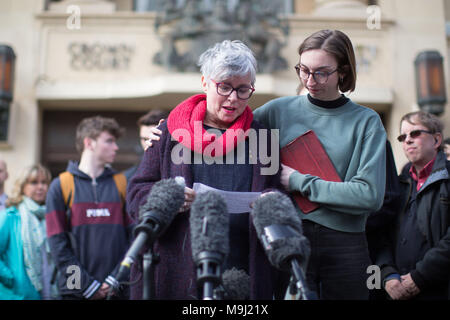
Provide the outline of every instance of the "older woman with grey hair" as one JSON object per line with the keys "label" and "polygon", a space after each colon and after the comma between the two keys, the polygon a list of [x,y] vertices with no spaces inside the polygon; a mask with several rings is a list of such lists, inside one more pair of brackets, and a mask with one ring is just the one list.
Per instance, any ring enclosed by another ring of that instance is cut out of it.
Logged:
{"label": "older woman with grey hair", "polygon": [[[163,179],[179,176],[183,176],[186,182],[185,203],[165,233],[156,241],[154,249],[160,256],[160,263],[156,264],[155,277],[155,294],[157,299],[198,299],[195,268],[191,253],[191,245],[189,221],[190,206],[195,197],[195,193],[192,189],[194,182],[199,182],[217,189],[240,192],[263,192],[280,188],[278,170],[273,175],[264,175],[261,170],[270,164],[262,164],[258,156],[255,163],[251,158],[250,146],[247,134],[249,130],[256,133],[257,139],[268,139],[270,133],[263,137],[259,135],[262,126],[253,120],[253,115],[248,103],[255,89],[256,61],[250,49],[240,41],[226,40],[215,45],[202,54],[199,60],[201,71],[201,87],[204,93],[190,97],[175,107],[166,121],[160,125],[161,139],[153,143],[153,148],[147,149],[136,173],[128,185],[127,206],[132,217],[138,218],[139,207],[145,203],[147,196],[156,182]],[[246,271],[250,277],[249,299],[273,299],[273,297],[282,297],[285,287],[279,273],[271,267],[259,242],[249,213],[229,214],[229,241],[230,253],[227,258],[223,270],[234,268]],[[131,281],[139,281],[132,287],[131,298],[138,299],[142,298],[141,260],[132,266]],[[271,141],[261,141],[270,149]],[[181,162],[177,156],[182,153]]]}

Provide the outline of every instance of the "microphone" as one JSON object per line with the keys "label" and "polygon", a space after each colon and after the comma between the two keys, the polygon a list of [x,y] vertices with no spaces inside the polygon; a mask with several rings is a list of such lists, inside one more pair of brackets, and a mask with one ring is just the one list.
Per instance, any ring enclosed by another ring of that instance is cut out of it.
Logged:
{"label": "microphone", "polygon": [[139,208],[139,219],[140,223],[134,228],[133,233],[135,239],[125,255],[118,273],[117,279],[119,280],[130,269],[132,264],[137,260],[137,255],[145,244],[152,245],[157,238],[163,234],[172,221],[184,202],[184,197],[185,181],[183,177],[178,177],[161,180],[154,184],[147,198],[146,203]]}
{"label": "microphone", "polygon": [[248,300],[250,297],[250,278],[248,274],[244,270],[233,268],[225,271],[222,275],[222,285],[218,287],[215,293],[220,299],[231,300]]}
{"label": "microphone", "polygon": [[305,270],[310,253],[309,241],[302,235],[302,224],[297,212],[290,199],[285,195],[279,192],[270,192],[261,197],[254,202],[253,208],[251,214],[253,218],[253,222],[259,238],[265,250],[267,256],[271,264],[278,269],[282,271],[290,272],[294,278],[301,297],[306,300],[308,299],[306,294],[307,288],[302,269],[300,263]]}
{"label": "microphone", "polygon": [[213,300],[214,296],[214,288],[220,284],[221,271],[222,265],[229,251],[229,220],[227,207],[224,199],[217,193],[212,191],[208,191],[203,193],[197,194],[190,211],[190,223],[191,245],[193,259],[196,265],[198,287],[203,289],[203,300]]}

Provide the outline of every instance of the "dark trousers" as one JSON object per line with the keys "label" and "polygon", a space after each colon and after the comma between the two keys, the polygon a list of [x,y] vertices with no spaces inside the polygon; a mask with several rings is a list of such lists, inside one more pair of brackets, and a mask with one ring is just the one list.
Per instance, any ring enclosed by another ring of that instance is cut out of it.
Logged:
{"label": "dark trousers", "polygon": [[369,275],[366,272],[370,262],[365,233],[351,233],[338,231],[328,228],[307,220],[303,220],[303,228],[304,234],[310,242],[311,249],[311,253],[306,276],[309,289],[316,292],[318,298],[322,300],[367,300],[369,296],[369,292],[366,282]]}

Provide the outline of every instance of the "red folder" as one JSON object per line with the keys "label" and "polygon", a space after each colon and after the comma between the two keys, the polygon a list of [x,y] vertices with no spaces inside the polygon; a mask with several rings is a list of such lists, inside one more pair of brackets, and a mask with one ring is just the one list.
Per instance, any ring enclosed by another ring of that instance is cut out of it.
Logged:
{"label": "red folder", "polygon": [[[281,162],[286,165],[298,171],[303,174],[308,174],[319,177],[324,180],[329,181],[342,182],[320,141],[312,130],[309,130],[289,143],[281,149]],[[294,199],[304,214],[308,213],[318,208],[319,204],[310,201],[299,192],[293,192]]]}

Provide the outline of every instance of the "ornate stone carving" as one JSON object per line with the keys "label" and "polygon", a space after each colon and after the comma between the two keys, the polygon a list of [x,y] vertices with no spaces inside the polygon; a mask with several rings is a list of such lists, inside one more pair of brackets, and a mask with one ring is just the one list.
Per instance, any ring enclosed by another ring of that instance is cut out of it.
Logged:
{"label": "ornate stone carving", "polygon": [[230,12],[226,1],[215,1],[212,9],[205,11],[202,4],[202,0],[186,0],[185,6],[178,8],[175,1],[165,1],[155,21],[155,30],[161,37],[162,48],[154,57],[154,62],[169,70],[190,72],[198,70],[197,64],[198,58],[202,52],[215,43],[226,39],[235,40],[241,40],[253,50],[258,61],[260,72],[269,73],[287,68],[286,60],[280,54],[281,49],[285,45],[287,36],[289,32],[289,27],[287,22],[279,18],[277,13],[281,5],[281,0],[239,0],[234,9]]}

